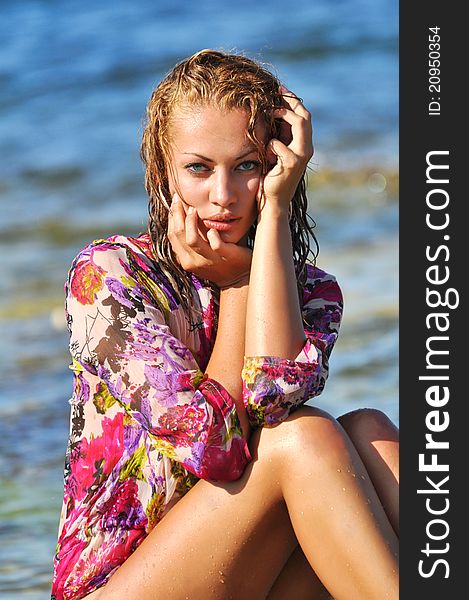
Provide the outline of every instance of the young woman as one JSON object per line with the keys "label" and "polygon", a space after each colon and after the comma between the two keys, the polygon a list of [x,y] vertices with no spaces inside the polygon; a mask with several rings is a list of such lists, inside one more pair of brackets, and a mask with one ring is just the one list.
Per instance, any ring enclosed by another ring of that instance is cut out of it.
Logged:
{"label": "young woman", "polygon": [[65,473],[65,491],[55,563],[52,597],[58,599],[243,599],[335,598],[339,600],[378,600],[398,598],[398,431],[385,415],[375,410],[359,410],[337,419],[305,402],[322,392],[327,377],[329,356],[337,336],[343,301],[335,278],[307,262],[313,233],[306,214],[305,171],[313,152],[310,113],[267,69],[244,57],[204,49],[178,64],[156,88],[149,102],[141,154],[145,164],[150,218],[149,232],[136,238],[117,236],[93,242],[75,258],[66,287],[74,388]]}

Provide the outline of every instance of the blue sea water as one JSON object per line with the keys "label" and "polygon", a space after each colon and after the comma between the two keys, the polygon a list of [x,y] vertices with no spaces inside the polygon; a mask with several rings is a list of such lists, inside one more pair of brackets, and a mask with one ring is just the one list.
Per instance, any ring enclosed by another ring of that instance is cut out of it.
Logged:
{"label": "blue sea water", "polygon": [[47,598],[62,491],[62,469],[68,425],[70,386],[66,334],[63,318],[63,282],[74,254],[91,239],[114,233],[137,233],[145,228],[147,211],[142,168],[138,155],[145,105],[155,84],[176,61],[201,48],[210,47],[243,52],[270,65],[286,84],[300,96],[313,114],[315,151],[310,191],[310,209],[315,218],[321,249],[319,265],[338,276],[344,292],[346,306],[341,334],[331,361],[331,378],[318,403],[334,415],[362,406],[376,406],[398,422],[397,385],[397,237],[398,221],[397,188],[398,148],[397,2],[389,0],[297,0],[293,7],[277,0],[227,3],[210,0],[195,3],[179,0],[93,2],[65,0],[3,0],[0,29],[0,593],[3,598]]}

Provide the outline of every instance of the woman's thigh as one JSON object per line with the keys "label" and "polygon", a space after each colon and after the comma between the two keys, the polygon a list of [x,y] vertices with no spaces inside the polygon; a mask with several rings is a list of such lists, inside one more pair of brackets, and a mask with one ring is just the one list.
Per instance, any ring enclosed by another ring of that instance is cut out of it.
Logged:
{"label": "woman's thigh", "polygon": [[366,468],[388,517],[397,535],[399,535],[399,430],[391,420],[382,412],[376,409],[359,409],[340,416],[338,420],[344,428],[355,446]]}
{"label": "woman's thigh", "polygon": [[289,600],[293,598],[296,600],[333,600],[331,596],[309,564],[301,548],[297,546],[279,575],[268,595],[266,600]]}
{"label": "woman's thigh", "polygon": [[[398,511],[399,475],[398,471],[399,445],[399,432],[397,428],[384,413],[375,409],[359,409],[341,416],[338,420],[344,428],[358,451],[383,504],[387,514],[397,533],[398,529]],[[287,600],[293,597],[297,600],[330,600],[331,596],[312,569],[305,557],[301,548],[297,546],[279,575],[268,595],[268,600]]]}
{"label": "woman's thigh", "polygon": [[[336,420],[322,411],[304,406],[283,424],[272,429],[255,432],[249,445],[254,459],[239,480],[231,483],[217,484],[201,481],[176,504],[134,553],[116,572],[105,587],[90,596],[101,600],[112,599],[211,599],[246,598],[264,600],[298,544],[284,500],[286,496],[298,536],[307,546],[305,551],[322,569],[321,577],[331,585],[341,597],[363,598],[361,590],[367,588],[370,598],[381,598],[383,582],[374,590],[367,571],[371,556],[378,575],[385,577],[389,590],[395,587],[394,555],[395,537],[374,490],[365,479],[365,468],[352,444]],[[336,567],[328,560],[331,555],[355,567],[338,581]],[[353,532],[345,549],[341,532],[344,524]],[[335,507],[344,521],[330,518],[330,505]]]}
{"label": "woman's thigh", "polygon": [[170,510],[139,547],[102,588],[87,598],[138,600],[169,598],[176,600],[189,598],[193,600],[240,598],[263,599],[297,545],[274,466],[276,460],[268,455],[270,451],[258,442],[263,432],[254,432],[250,445],[254,458],[241,478],[234,482],[217,484],[201,480]]}

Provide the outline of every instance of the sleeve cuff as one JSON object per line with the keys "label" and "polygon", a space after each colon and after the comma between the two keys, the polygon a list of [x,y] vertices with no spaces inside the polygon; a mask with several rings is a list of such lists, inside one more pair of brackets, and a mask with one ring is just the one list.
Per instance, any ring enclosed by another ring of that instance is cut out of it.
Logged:
{"label": "sleeve cuff", "polygon": [[298,355],[293,362],[310,363],[317,363],[319,358],[318,352],[316,346],[312,343],[310,339],[308,338],[305,343],[302,349]]}
{"label": "sleeve cuff", "polygon": [[198,389],[213,408],[213,421],[211,426],[203,459],[202,478],[219,481],[232,481],[238,479],[243,473],[246,466],[252,459],[247,442],[242,432],[241,425],[233,398],[221,384],[213,379],[205,377]]}

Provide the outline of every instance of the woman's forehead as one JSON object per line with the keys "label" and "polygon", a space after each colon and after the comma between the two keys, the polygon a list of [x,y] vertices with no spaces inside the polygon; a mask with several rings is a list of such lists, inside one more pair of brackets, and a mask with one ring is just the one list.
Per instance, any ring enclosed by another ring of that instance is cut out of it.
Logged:
{"label": "woman's forehead", "polygon": [[[170,121],[170,137],[189,136],[193,137],[228,134],[232,137],[246,138],[251,118],[250,113],[244,109],[220,107],[212,103],[198,105],[181,104],[174,107]],[[263,140],[266,136],[266,129],[263,119],[257,119],[255,127],[256,137]]]}

